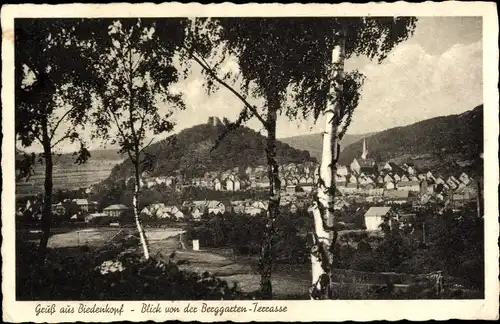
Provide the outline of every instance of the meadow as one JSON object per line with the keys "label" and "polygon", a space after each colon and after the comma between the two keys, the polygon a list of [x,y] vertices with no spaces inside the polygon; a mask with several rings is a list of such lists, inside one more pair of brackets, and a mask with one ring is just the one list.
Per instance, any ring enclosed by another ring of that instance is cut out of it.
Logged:
{"label": "meadow", "polygon": [[[107,178],[110,174],[113,167],[122,161],[118,160],[90,160],[86,163],[81,165],[72,164],[66,165],[55,165],[53,172],[53,180],[54,190],[73,190],[81,188],[86,188]],[[45,171],[43,165],[38,164],[34,168],[34,174],[27,181],[24,179],[16,182],[16,197],[23,197],[32,196],[43,192],[44,188]]]}

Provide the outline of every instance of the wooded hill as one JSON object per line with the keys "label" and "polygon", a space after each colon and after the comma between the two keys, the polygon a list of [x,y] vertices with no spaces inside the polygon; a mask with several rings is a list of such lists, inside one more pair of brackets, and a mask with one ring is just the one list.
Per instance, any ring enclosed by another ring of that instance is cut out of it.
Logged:
{"label": "wooded hill", "polygon": [[[218,147],[213,149],[219,137],[227,127],[223,124],[213,124],[209,123],[194,126],[153,144],[146,151],[151,157],[150,164],[152,168],[150,172],[151,176],[170,175],[177,172],[187,177],[198,177],[209,171],[223,171],[237,167],[242,168],[248,166],[267,165],[265,152],[266,138],[257,132],[247,127],[240,127],[225,136]],[[278,163],[301,163],[307,161],[316,161],[307,151],[298,150],[278,140],[276,146]],[[130,161],[126,160],[112,169],[111,178],[116,179],[132,176],[133,172]]]}
{"label": "wooded hill", "polygon": [[[368,149],[368,156],[380,162],[387,161],[392,161],[396,163],[405,163],[410,162],[425,168],[434,169],[459,167],[472,167],[480,160],[479,156],[483,151],[483,104],[461,114],[438,117],[422,121],[411,125],[389,129],[365,138]],[[340,156],[340,164],[349,165],[353,159],[360,156],[362,151],[362,138],[356,142],[344,148]]]}

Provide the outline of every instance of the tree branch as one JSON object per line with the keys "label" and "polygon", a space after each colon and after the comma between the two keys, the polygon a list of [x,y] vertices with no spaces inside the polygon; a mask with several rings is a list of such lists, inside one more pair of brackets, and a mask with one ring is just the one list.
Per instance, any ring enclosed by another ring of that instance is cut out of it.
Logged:
{"label": "tree branch", "polygon": [[60,124],[70,113],[76,109],[76,106],[74,106],[66,112],[56,123],[55,127],[52,130],[50,137],[49,137],[52,142],[53,137],[54,139],[55,133]]}
{"label": "tree branch", "polygon": [[[119,132],[122,137],[123,140],[125,141],[127,137],[126,138],[125,134],[121,128],[117,117],[116,116],[109,108],[105,108],[107,109],[105,110],[111,118],[112,117],[115,121],[115,123]],[[126,149],[128,155],[132,162],[133,163],[135,163],[135,159],[132,156],[129,149]]]}
{"label": "tree branch", "polygon": [[145,149],[149,147],[155,138],[154,136],[149,142],[148,144],[144,146],[140,149],[139,154],[145,150]]}
{"label": "tree branch", "polygon": [[132,70],[133,72],[131,73],[135,73],[136,72],[140,65],[141,61],[143,57],[143,53],[141,52],[139,57],[136,63],[135,67],[132,68]]}
{"label": "tree branch", "polygon": [[198,58],[193,52],[189,55],[204,69],[218,82],[231,92],[243,102],[245,106],[251,111],[254,116],[258,118],[265,128],[268,129],[268,124],[258,112],[256,107],[252,105],[239,93],[230,86],[224,81],[220,78],[217,75],[207,64],[203,62],[205,60]]}
{"label": "tree branch", "polygon": [[66,134],[58,140],[50,146],[52,147],[50,148],[54,148],[55,147],[60,143],[66,139],[70,138],[69,134]]}
{"label": "tree branch", "polygon": [[136,156],[136,163],[139,158],[139,155],[138,157],[140,151],[138,145],[138,139],[134,125],[133,110],[133,85],[132,80],[133,76],[132,63],[132,49],[129,45],[129,80],[128,84],[129,88],[129,100],[128,107],[130,127],[131,131],[134,148],[134,153]]}

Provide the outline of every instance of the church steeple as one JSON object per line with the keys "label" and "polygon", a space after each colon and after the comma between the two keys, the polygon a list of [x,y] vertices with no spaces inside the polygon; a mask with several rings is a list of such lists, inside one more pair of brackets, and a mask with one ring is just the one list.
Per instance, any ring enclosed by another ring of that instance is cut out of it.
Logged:
{"label": "church steeple", "polygon": [[364,161],[367,157],[368,152],[367,149],[366,144],[366,140],[364,137],[363,142],[363,151],[361,157]]}

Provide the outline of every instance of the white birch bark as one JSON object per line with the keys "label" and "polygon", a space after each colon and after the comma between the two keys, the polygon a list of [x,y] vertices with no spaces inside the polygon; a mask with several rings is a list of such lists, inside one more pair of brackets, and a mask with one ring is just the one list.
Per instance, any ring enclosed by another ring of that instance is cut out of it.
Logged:
{"label": "white birch bark", "polygon": [[133,204],[134,217],[136,225],[139,235],[141,245],[143,250],[143,254],[145,259],[148,260],[150,256],[149,254],[149,250],[147,244],[145,234],[140,221],[138,201],[139,187],[139,183],[138,185],[137,181],[134,187]]}
{"label": "white birch bark", "polygon": [[[324,222],[328,226],[333,226],[333,207],[334,201],[333,192],[329,188],[335,188],[336,163],[333,163],[338,154],[338,134],[340,103],[337,96],[342,92],[342,87],[341,83],[344,72],[344,62],[345,40],[342,34],[338,43],[332,50],[332,64],[334,68],[333,82],[330,91],[330,95],[336,100],[328,100],[326,104],[326,108],[323,116],[325,120],[325,129],[323,136],[322,158],[319,170],[319,176],[317,192],[317,200],[313,205],[311,209],[314,218],[315,232],[318,241],[316,245],[323,245],[328,248],[333,243],[333,231],[324,228]],[[326,287],[321,287],[320,279],[325,272],[322,266],[322,262],[315,255],[311,255],[312,271],[312,284],[319,290]],[[322,205],[318,207],[318,203]]]}

